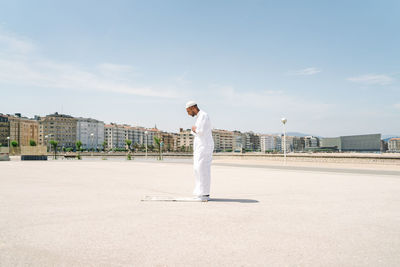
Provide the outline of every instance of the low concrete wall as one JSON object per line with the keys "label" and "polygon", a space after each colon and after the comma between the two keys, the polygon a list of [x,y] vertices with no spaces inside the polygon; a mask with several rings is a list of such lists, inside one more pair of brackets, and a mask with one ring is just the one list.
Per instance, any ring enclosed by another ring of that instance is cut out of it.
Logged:
{"label": "low concrete wall", "polygon": [[8,154],[9,152],[9,148],[7,147],[0,147],[0,154],[5,153],[3,154]]}
{"label": "low concrete wall", "polygon": [[21,146],[21,155],[25,155],[38,156],[46,155],[47,154],[47,150],[46,146]]}
{"label": "low concrete wall", "polygon": [[[289,162],[315,162],[346,163],[366,163],[389,164],[400,164],[400,154],[390,153],[377,154],[371,153],[323,153],[301,154],[293,153],[287,155],[286,160]],[[263,154],[259,153],[249,154],[217,153],[212,156],[215,158],[226,159],[261,160],[278,161],[282,162],[284,159],[284,155],[280,154]]]}
{"label": "low concrete wall", "polygon": [[10,155],[20,155],[21,153],[21,148],[19,147],[12,147],[11,145],[10,150]]}
{"label": "low concrete wall", "polygon": [[9,155],[9,148],[7,147],[0,147],[0,161],[8,161],[10,160]]}

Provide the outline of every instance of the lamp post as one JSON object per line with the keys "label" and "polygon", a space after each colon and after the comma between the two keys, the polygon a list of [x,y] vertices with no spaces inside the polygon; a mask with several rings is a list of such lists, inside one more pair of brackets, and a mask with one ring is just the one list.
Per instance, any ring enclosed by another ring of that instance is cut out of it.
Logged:
{"label": "lamp post", "polygon": [[[51,140],[51,138],[53,135],[54,134],[50,134],[48,135],[49,139],[49,144]],[[51,153],[51,145],[50,143],[49,149],[49,153]]]}
{"label": "lamp post", "polygon": [[148,137],[147,139],[148,131],[145,131],[145,140],[146,138],[145,147],[145,157],[147,160],[147,145],[148,139],[147,141]]}
{"label": "lamp post", "polygon": [[286,164],[286,130],[285,125],[287,121],[287,119],[286,118],[282,118],[281,120],[283,124],[284,138],[284,161]]}
{"label": "lamp post", "polygon": [[7,141],[8,145],[8,149],[10,150],[10,137],[8,135],[7,139],[8,143]]}
{"label": "lamp post", "polygon": [[90,134],[91,140],[91,147],[92,151],[91,156],[93,157],[94,142],[93,138],[94,140],[94,133],[92,133]]}
{"label": "lamp post", "polygon": [[48,152],[48,142],[47,138],[48,140],[48,135],[46,135],[44,136],[45,140],[46,149]]}

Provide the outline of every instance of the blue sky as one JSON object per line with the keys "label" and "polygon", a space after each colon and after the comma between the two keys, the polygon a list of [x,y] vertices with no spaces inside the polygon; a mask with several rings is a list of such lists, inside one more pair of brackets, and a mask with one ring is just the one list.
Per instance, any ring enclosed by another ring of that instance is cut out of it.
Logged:
{"label": "blue sky", "polygon": [[75,116],[90,117],[105,121],[152,127],[155,123],[159,129],[177,131],[180,127],[189,128],[194,120],[185,114],[184,103],[192,98],[209,113],[214,127],[221,129],[275,133],[281,131],[280,117],[288,117],[287,130],[323,136],[332,136],[371,133],[400,135],[400,15],[400,1],[165,1],[15,1],[0,1],[0,71],[1,113],[20,112],[27,116],[44,115],[57,111]]}

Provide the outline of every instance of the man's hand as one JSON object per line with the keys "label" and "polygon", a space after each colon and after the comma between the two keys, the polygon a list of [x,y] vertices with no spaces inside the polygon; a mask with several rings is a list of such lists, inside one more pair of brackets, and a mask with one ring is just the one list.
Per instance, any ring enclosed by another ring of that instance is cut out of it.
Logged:
{"label": "man's hand", "polygon": [[196,128],[196,126],[192,126],[192,128],[191,128],[194,133],[196,133],[197,126]]}

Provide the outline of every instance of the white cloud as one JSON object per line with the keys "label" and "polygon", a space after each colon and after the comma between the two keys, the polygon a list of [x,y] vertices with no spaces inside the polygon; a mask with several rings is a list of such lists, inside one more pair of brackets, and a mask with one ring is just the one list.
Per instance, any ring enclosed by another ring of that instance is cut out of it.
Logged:
{"label": "white cloud", "polygon": [[4,53],[5,54],[13,53],[22,54],[26,54],[32,52],[34,49],[34,45],[32,41],[25,38],[20,37],[12,33],[4,31],[0,26],[0,51]]}
{"label": "white cloud", "polygon": [[397,103],[393,105],[393,107],[400,110],[400,103]]}
{"label": "white cloud", "polygon": [[369,85],[385,85],[393,83],[394,79],[391,77],[387,75],[383,74],[368,74],[366,75],[365,75],[353,77],[348,78],[347,80],[353,82]]}
{"label": "white cloud", "polygon": [[133,67],[127,65],[123,65],[108,63],[104,63],[86,69],[78,65],[61,63],[43,57],[35,52],[35,45],[30,41],[3,31],[0,27],[0,51],[4,51],[0,55],[0,83],[48,88],[99,91],[143,96],[167,98],[175,98],[181,95],[172,87],[160,89],[147,86],[138,85],[134,78],[138,76]]}
{"label": "white cloud", "polygon": [[314,102],[308,99],[303,99],[298,96],[288,94],[281,90],[274,90],[252,91],[246,90],[245,92],[236,90],[234,87],[230,86],[212,85],[212,88],[216,95],[217,102],[223,100],[226,104],[237,107],[255,108],[270,112],[289,112],[306,113],[310,112],[310,114],[324,110],[330,109],[333,105],[319,102]]}
{"label": "white cloud", "polygon": [[311,68],[307,68],[300,70],[292,71],[288,73],[291,75],[314,75],[321,72],[323,70],[318,69],[314,67],[309,67]]}

